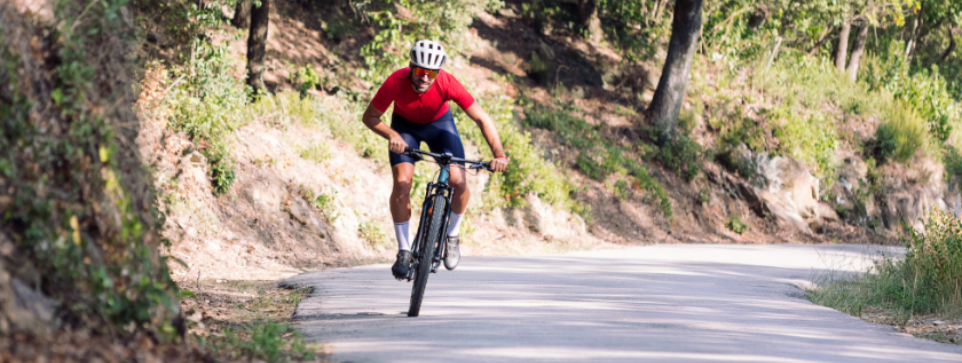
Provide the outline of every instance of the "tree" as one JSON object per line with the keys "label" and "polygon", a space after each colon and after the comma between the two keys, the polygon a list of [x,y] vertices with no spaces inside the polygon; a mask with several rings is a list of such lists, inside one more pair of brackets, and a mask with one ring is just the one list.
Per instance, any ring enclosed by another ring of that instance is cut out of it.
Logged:
{"label": "tree", "polygon": [[232,26],[239,29],[246,29],[250,27],[250,23],[251,11],[252,4],[251,0],[238,0],[235,6],[235,12],[233,18],[231,22]]}
{"label": "tree", "polygon": [[859,28],[859,32],[853,45],[852,51],[847,70],[850,81],[856,81],[861,56],[863,53],[865,48],[868,35],[869,25],[868,21],[863,19]]}
{"label": "tree", "polygon": [[254,7],[251,11],[251,16],[249,36],[247,42],[247,84],[251,86],[256,92],[261,93],[264,87],[262,76],[266,57],[266,50],[268,31],[270,0],[260,0],[261,4],[259,7]]}
{"label": "tree", "polygon": [[851,24],[851,19],[845,18],[842,22],[839,34],[835,57],[835,66],[840,71],[844,71],[845,69]]}
{"label": "tree", "polygon": [[675,3],[671,34],[667,56],[659,82],[651,103],[646,111],[646,120],[656,127],[659,133],[659,143],[663,144],[675,138],[677,129],[677,121],[685,91],[688,82],[695,49],[702,25],[702,10],[703,0],[677,0]]}

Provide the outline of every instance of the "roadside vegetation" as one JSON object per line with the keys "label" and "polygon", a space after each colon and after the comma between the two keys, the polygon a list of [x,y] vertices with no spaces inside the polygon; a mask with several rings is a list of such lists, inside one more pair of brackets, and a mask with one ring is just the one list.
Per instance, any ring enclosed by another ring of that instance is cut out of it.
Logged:
{"label": "roadside vegetation", "polygon": [[[6,3],[0,4],[0,89],[0,212],[0,335],[41,346],[93,336],[99,346],[147,352],[172,362],[202,359],[292,361],[320,359],[289,324],[290,313],[305,291],[274,291],[265,284],[225,283],[209,290],[172,280],[168,266],[187,265],[160,252],[178,242],[161,237],[165,214],[156,200],[175,200],[180,169],[156,180],[135,146],[142,115],[135,114],[136,84],[159,95],[153,108],[168,130],[185,136],[191,145],[181,156],[198,153],[217,203],[231,203],[242,172],[236,149],[239,130],[254,122],[269,122],[271,128],[308,127],[351,147],[355,153],[384,167],[387,144],[357,121],[380,82],[407,63],[407,50],[416,39],[431,38],[447,45],[451,64],[470,64],[470,35],[481,12],[520,19],[523,35],[540,49],[508,62],[528,73],[524,78],[492,66],[488,82],[518,91],[516,98],[498,88],[474,94],[496,123],[512,166],[508,172],[490,175],[480,209],[523,208],[532,196],[591,222],[595,215],[584,193],[592,182],[615,200],[648,203],[674,228],[674,218],[688,214],[694,201],[707,208],[713,197],[704,172],[713,162],[748,181],[757,179],[759,157],[786,156],[802,162],[823,186],[819,201],[835,203],[828,189],[837,182],[845,154],[864,161],[866,178],[853,183],[854,206],[830,206],[849,224],[875,229],[881,221],[867,217],[868,205],[886,195],[883,169],[896,166],[915,171],[927,160],[943,167],[944,183],[957,189],[962,175],[962,50],[962,3],[954,0],[843,1],[561,0],[513,1],[486,0],[298,1],[298,6],[318,8],[319,35],[354,53],[338,55],[340,76],[304,64],[276,70],[265,65],[268,15],[273,0],[63,0],[50,9],[26,14]],[[923,234],[906,225],[906,255],[884,257],[866,274],[827,281],[812,297],[815,302],[857,315],[871,308],[884,309],[899,326],[924,315],[962,316],[962,223],[945,213],[930,215]],[[339,221],[338,194],[302,188],[300,193],[331,225]],[[355,231],[372,246],[388,246],[390,232],[365,215]],[[726,208],[718,229],[734,236],[752,232],[751,220]],[[321,163],[333,157],[332,143],[320,140],[293,150],[303,159]],[[482,158],[492,158],[478,129],[458,110],[455,119],[464,137],[480,148]],[[422,162],[415,175],[414,198],[419,201],[435,169]],[[586,87],[598,91],[603,108],[579,106]],[[95,353],[85,350],[51,353],[85,362]],[[626,120],[617,134],[598,113]],[[564,153],[553,154],[531,136],[539,133]],[[565,84],[565,73],[588,75],[583,85]],[[693,201],[679,200],[681,186],[696,186]],[[277,84],[265,85],[263,73],[283,74]],[[580,68],[560,66],[560,58],[575,59]],[[11,302],[23,300],[40,310],[31,311]],[[0,346],[12,351],[14,340],[0,338]],[[237,44],[246,44],[248,59],[235,52]],[[593,58],[583,50],[614,55]],[[277,160],[257,158],[254,166]],[[555,55],[550,46],[567,47]],[[156,78],[150,86],[138,80]]]}
{"label": "roadside vegetation", "polygon": [[[930,215],[925,225],[925,235],[906,225],[908,233],[904,239],[906,250],[905,256],[881,255],[867,272],[854,276],[828,276],[827,280],[818,282],[821,286],[812,293],[812,301],[856,316],[879,310],[888,317],[887,322],[902,328],[914,321],[929,316],[935,316],[945,319],[962,319],[962,220],[943,212],[937,212]],[[962,344],[953,338],[952,343]]]}

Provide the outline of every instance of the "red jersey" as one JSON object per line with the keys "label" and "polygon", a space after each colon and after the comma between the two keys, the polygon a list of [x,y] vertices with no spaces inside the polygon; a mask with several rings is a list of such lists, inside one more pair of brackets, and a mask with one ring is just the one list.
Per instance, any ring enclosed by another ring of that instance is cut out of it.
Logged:
{"label": "red jersey", "polygon": [[449,110],[448,101],[453,100],[464,110],[474,104],[474,99],[458,81],[455,77],[442,70],[438,74],[431,87],[423,94],[419,94],[414,91],[410,79],[411,68],[404,68],[392,73],[381,86],[370,103],[381,112],[385,112],[393,101],[394,107],[393,112],[414,123],[425,124],[435,121]]}

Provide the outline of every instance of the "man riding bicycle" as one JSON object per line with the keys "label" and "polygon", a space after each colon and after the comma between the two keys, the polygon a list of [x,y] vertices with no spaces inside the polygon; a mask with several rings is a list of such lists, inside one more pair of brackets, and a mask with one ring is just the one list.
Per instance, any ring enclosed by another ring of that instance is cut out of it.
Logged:
{"label": "man riding bicycle", "polygon": [[[442,45],[430,40],[423,40],[415,43],[410,52],[410,65],[391,74],[380,87],[362,117],[364,124],[373,131],[389,141],[389,158],[393,175],[393,188],[390,200],[390,209],[394,221],[399,250],[396,261],[392,268],[393,275],[399,279],[407,275],[412,260],[409,224],[411,217],[410,193],[414,171],[414,158],[404,154],[405,147],[419,148],[421,142],[426,143],[431,151],[437,153],[449,153],[458,158],[465,158],[463,146],[447,101],[454,100],[479,127],[495,157],[490,164],[492,170],[502,172],[507,169],[507,160],[494,122],[459,82],[451,75],[441,70],[447,58]],[[457,163],[463,167],[452,167],[450,173],[450,185],[455,188],[446,241],[445,269],[452,270],[457,266],[459,259],[459,225],[467,207],[470,193],[467,187],[463,163]],[[392,103],[394,107],[390,127],[379,119]]]}

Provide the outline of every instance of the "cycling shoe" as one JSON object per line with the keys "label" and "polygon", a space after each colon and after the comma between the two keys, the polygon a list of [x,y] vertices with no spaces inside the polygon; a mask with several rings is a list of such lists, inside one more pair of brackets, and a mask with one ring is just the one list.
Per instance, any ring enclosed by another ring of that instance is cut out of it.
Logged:
{"label": "cycling shoe", "polygon": [[411,252],[406,250],[402,250],[398,252],[396,261],[392,267],[392,274],[396,279],[401,280],[407,278],[408,272],[411,265],[413,256]]}
{"label": "cycling shoe", "polygon": [[446,239],[446,253],[444,257],[444,265],[447,270],[452,270],[456,268],[459,262],[460,257],[459,246],[459,236],[448,236]]}

